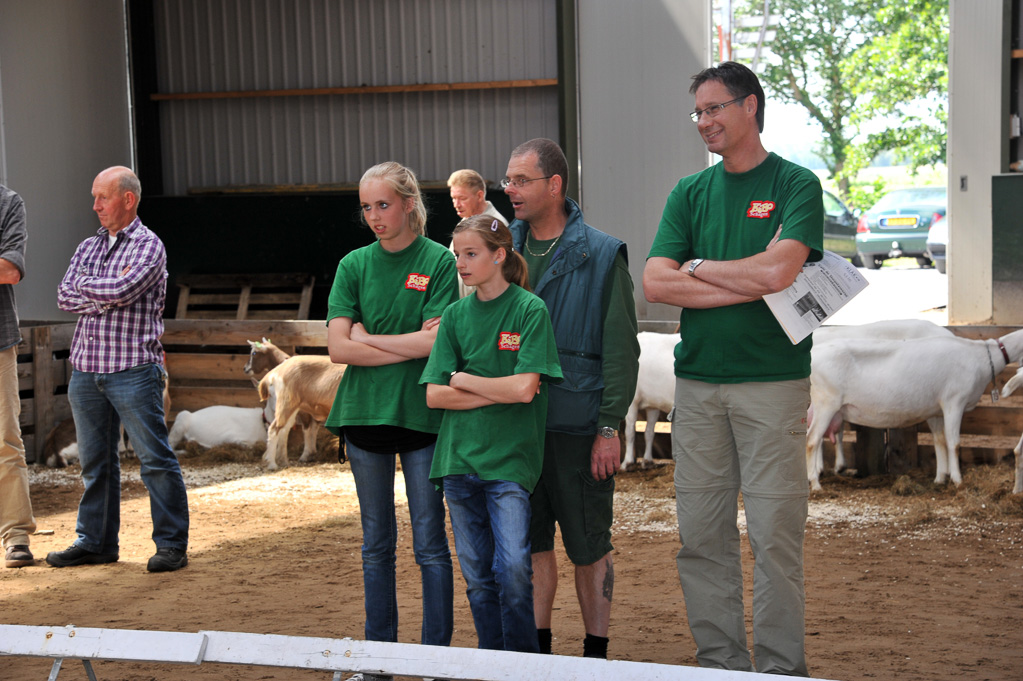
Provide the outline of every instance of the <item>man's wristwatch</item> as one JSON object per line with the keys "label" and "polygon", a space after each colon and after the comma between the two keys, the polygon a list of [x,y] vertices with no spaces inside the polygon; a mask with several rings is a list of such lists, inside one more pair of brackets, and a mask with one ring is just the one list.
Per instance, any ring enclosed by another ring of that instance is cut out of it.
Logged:
{"label": "man's wristwatch", "polygon": [[690,265],[688,269],[688,275],[696,278],[695,271],[698,266],[704,262],[704,259],[700,258],[697,258],[692,260]]}
{"label": "man's wristwatch", "polygon": [[618,431],[613,428],[604,426],[606,427],[602,427],[598,430],[598,434],[602,437],[607,439],[618,438]]}

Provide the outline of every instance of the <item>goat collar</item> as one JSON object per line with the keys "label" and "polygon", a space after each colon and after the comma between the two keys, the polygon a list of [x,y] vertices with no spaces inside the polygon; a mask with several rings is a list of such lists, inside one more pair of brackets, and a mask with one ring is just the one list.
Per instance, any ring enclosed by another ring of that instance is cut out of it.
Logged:
{"label": "goat collar", "polygon": [[997,339],[997,344],[1007,365],[1013,362],[1010,358],[1004,345],[1000,339]]}
{"label": "goat collar", "polygon": [[[989,361],[989,366],[991,373],[991,386],[992,384],[991,398],[993,403],[998,402],[997,380],[992,358],[990,347],[985,343],[986,354]],[[1003,352],[1004,354],[1004,347]]]}

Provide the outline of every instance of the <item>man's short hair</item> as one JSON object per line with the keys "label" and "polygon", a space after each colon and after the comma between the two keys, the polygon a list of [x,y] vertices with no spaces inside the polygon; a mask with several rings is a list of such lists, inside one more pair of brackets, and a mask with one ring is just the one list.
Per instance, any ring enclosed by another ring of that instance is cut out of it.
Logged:
{"label": "man's short hair", "polygon": [[754,72],[745,65],[730,61],[720,63],[717,67],[708,67],[692,77],[692,82],[689,92],[694,95],[700,86],[708,81],[716,81],[721,83],[727,88],[734,98],[746,97],[752,94],[756,96],[757,102],[756,118],[759,130],[762,134],[764,127],[765,97],[763,89],[758,78]]}
{"label": "man's short hair", "polygon": [[566,196],[568,181],[568,165],[567,160],[560,146],[552,140],[545,138],[535,138],[519,145],[512,152],[511,157],[523,156],[534,152],[538,159],[538,166],[544,176],[558,175],[562,178],[561,196]]}
{"label": "man's short hair", "polygon": [[141,201],[141,183],[137,176],[132,171],[122,171],[118,176],[118,188],[122,194],[130,191],[136,198],[136,205]]}
{"label": "man's short hair", "polygon": [[448,187],[459,186],[464,187],[474,192],[479,191],[486,193],[486,185],[483,177],[477,171],[470,169],[461,169],[452,173],[448,179],[447,184]]}

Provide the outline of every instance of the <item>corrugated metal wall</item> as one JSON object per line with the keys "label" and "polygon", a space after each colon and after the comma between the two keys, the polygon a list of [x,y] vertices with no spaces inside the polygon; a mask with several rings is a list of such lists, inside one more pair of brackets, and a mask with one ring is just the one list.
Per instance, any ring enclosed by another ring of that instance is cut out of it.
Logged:
{"label": "corrugated metal wall", "polygon": [[[557,78],[556,4],[545,0],[156,0],[156,32],[160,93],[198,93],[506,81]],[[320,95],[161,101],[160,110],[165,193],[184,194],[191,188],[251,184],[328,184],[357,182],[365,168],[383,160],[397,160],[415,169],[422,181],[444,181],[453,169],[472,166],[493,182],[503,176],[511,148],[534,136],[558,137],[557,86],[379,94]]]}

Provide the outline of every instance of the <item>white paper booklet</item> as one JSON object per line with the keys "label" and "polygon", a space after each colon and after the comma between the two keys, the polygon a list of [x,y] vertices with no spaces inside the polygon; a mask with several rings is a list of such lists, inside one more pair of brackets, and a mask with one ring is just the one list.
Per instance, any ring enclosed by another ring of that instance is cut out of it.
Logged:
{"label": "white paper booklet", "polygon": [[848,260],[830,251],[825,251],[821,261],[805,264],[792,285],[785,290],[764,296],[765,301],[793,344],[800,342],[866,287],[869,283]]}

